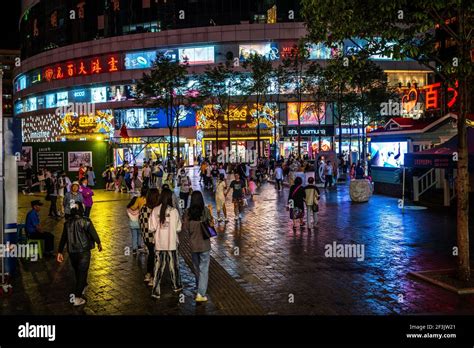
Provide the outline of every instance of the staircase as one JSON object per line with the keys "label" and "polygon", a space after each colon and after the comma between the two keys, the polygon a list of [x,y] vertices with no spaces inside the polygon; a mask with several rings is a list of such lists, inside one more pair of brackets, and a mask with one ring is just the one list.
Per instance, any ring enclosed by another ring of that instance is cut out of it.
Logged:
{"label": "staircase", "polygon": [[420,196],[424,194],[426,192],[431,188],[437,185],[438,181],[437,182],[436,172],[434,168],[433,168],[421,176],[420,177],[414,176],[413,179],[413,188],[414,196],[413,200],[417,203],[420,199]]}

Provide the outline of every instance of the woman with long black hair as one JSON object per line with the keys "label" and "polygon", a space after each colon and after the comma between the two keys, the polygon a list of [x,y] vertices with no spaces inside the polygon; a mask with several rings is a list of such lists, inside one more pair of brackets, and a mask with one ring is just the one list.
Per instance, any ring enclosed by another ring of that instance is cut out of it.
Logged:
{"label": "woman with long black hair", "polygon": [[210,239],[204,239],[201,228],[201,223],[204,222],[212,226],[214,225],[213,217],[209,209],[205,206],[203,197],[201,191],[194,191],[191,196],[191,201],[189,209],[185,212],[184,217],[183,230],[188,231],[190,235],[190,239],[191,249],[197,288],[196,302],[203,302],[207,301],[206,293],[207,291],[211,246]]}
{"label": "woman with long black hair", "polygon": [[149,286],[153,286],[154,282],[153,280],[155,256],[154,237],[154,232],[149,230],[149,222],[151,214],[153,209],[159,205],[159,200],[160,196],[158,188],[152,188],[148,190],[142,188],[142,195],[146,194],[146,198],[145,203],[140,209],[139,218],[140,227],[142,235],[143,240],[148,250],[146,274],[144,280]]}
{"label": "woman with long black hair", "polygon": [[174,292],[178,292],[182,290],[182,284],[179,269],[179,260],[177,248],[178,246],[178,234],[181,230],[182,225],[179,213],[177,209],[173,207],[172,198],[172,191],[166,188],[162,190],[160,198],[160,204],[152,210],[149,223],[149,231],[154,232],[155,252],[156,253],[155,260],[154,283],[152,293],[152,297],[156,298],[160,298],[160,283],[167,264],[168,264]]}

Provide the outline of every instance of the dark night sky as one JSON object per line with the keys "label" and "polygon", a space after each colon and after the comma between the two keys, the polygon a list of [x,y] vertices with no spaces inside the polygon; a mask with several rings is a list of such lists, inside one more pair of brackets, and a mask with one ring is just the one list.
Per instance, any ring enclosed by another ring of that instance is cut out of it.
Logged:
{"label": "dark night sky", "polygon": [[18,28],[21,6],[20,0],[13,0],[9,1],[6,1],[4,5],[2,2],[2,10],[0,13],[0,49],[19,49],[20,47]]}

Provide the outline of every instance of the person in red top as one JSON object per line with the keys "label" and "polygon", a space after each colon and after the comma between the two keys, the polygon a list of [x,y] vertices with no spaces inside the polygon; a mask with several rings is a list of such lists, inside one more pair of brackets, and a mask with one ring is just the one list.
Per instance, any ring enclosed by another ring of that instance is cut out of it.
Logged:
{"label": "person in red top", "polygon": [[84,178],[87,170],[86,166],[82,163],[81,164],[79,170],[78,177],[80,182],[83,178]]}

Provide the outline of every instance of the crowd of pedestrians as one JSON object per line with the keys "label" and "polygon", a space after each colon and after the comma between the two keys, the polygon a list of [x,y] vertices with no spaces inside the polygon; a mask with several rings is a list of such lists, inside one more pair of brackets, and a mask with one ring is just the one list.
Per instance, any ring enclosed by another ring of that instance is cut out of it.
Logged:
{"label": "crowd of pedestrians", "polygon": [[[211,248],[211,238],[206,231],[216,230],[221,223],[225,226],[229,222],[226,204],[229,196],[234,212],[235,226],[242,224],[245,209],[258,193],[260,187],[269,181],[273,181],[278,194],[288,185],[287,209],[294,228],[298,226],[316,230],[318,223],[319,202],[322,188],[330,192],[337,184],[338,176],[348,171],[345,163],[332,163],[330,159],[320,158],[313,163],[290,156],[286,159],[262,158],[255,163],[219,163],[213,158],[199,159],[199,187],[193,187],[193,181],[189,171],[182,164],[178,166],[173,162],[147,160],[139,167],[126,161],[118,167],[107,166],[102,174],[105,190],[131,194],[130,200],[125,208],[130,232],[130,246],[132,255],[144,254],[146,258],[143,281],[151,288],[151,297],[160,299],[162,292],[161,285],[166,268],[168,268],[173,292],[180,292],[183,288],[180,269],[180,239],[187,233],[190,242],[193,266],[196,279],[195,298],[197,302],[206,302]],[[31,194],[35,188],[46,193],[46,201],[50,201],[49,216],[56,219],[65,217],[64,227],[57,253],[57,262],[64,262],[63,250],[67,248],[76,278],[74,305],[79,306],[85,303],[84,295],[87,287],[87,276],[91,255],[90,251],[97,244],[100,252],[102,247],[91,216],[96,178],[92,167],[81,165],[76,177],[73,182],[64,171],[53,172],[44,169],[35,174],[28,163],[25,167],[26,179],[24,194]],[[44,230],[40,222],[39,212],[43,203],[36,199],[31,202],[32,209],[26,218],[26,230],[29,238],[45,240],[45,251],[48,256],[54,254],[54,236]],[[365,168],[359,163],[351,166],[349,174],[352,179],[367,177]],[[204,191],[214,200],[216,213],[215,218],[212,205],[204,200]]]}

